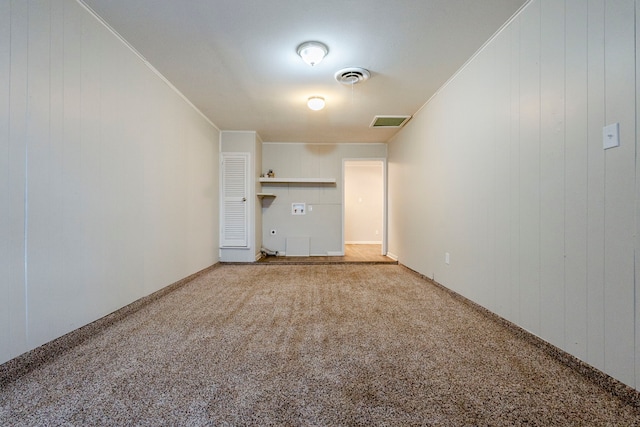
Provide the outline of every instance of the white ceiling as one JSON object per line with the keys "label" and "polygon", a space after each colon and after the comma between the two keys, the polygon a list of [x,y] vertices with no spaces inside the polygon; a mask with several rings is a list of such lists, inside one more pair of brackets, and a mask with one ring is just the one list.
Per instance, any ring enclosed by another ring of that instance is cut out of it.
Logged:
{"label": "white ceiling", "polygon": [[[265,142],[385,142],[396,133],[397,129],[370,129],[374,115],[412,115],[528,0],[187,0],[83,0],[222,130],[256,130]],[[312,69],[296,55],[298,44],[310,40],[321,41],[329,47],[329,55]],[[372,73],[372,79],[352,87],[334,81],[334,73],[343,67],[364,67]],[[306,99],[314,94],[325,97],[327,105],[324,110],[315,113],[306,107]]]}

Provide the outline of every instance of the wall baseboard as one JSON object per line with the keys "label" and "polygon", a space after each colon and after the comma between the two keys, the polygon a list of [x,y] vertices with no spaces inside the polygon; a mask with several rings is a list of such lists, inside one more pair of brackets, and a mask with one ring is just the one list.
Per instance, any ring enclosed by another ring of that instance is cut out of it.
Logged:
{"label": "wall baseboard", "polygon": [[605,373],[539,337],[475,302],[441,284],[433,279],[418,272],[402,264],[398,264],[402,267],[413,273],[426,281],[450,294],[455,299],[471,307],[497,323],[505,327],[518,336],[524,339],[561,363],[577,372],[610,393],[636,408],[640,408],[640,392]]}
{"label": "wall baseboard", "polygon": [[0,388],[20,377],[41,366],[67,350],[80,344],[103,329],[128,316],[160,298],[174,291],[200,276],[219,267],[222,263],[216,263],[163,288],[147,296],[141,298],[103,317],[40,346],[24,353],[0,365]]}

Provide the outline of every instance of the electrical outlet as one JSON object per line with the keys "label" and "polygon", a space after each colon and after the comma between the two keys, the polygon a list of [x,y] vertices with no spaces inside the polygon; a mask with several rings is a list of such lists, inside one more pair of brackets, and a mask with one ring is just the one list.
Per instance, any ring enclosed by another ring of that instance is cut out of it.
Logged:
{"label": "electrical outlet", "polygon": [[445,262],[448,266],[450,263],[450,254],[451,253],[447,252],[445,254]]}
{"label": "electrical outlet", "polygon": [[278,232],[274,229],[271,229],[270,232],[271,235],[276,235],[277,233]]}

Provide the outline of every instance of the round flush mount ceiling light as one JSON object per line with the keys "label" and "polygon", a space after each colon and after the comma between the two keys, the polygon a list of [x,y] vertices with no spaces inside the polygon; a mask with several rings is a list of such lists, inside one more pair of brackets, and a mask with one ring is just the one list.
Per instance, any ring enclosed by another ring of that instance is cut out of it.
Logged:
{"label": "round flush mount ceiling light", "polygon": [[314,41],[308,41],[298,46],[297,51],[298,55],[303,59],[303,61],[312,66],[314,66],[322,61],[323,58],[327,55],[328,51],[327,46],[320,42]]}
{"label": "round flush mount ceiling light", "polygon": [[325,100],[323,97],[317,96],[313,96],[309,98],[308,99],[307,104],[310,109],[315,111],[322,110],[325,106]]}

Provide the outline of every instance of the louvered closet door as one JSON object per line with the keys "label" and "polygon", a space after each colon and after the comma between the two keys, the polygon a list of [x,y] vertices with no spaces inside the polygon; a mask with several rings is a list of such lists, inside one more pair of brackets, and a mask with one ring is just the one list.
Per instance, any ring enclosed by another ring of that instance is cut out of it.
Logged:
{"label": "louvered closet door", "polygon": [[221,247],[248,247],[248,201],[247,203],[249,153],[222,153],[222,163],[221,167],[222,173],[222,226]]}

